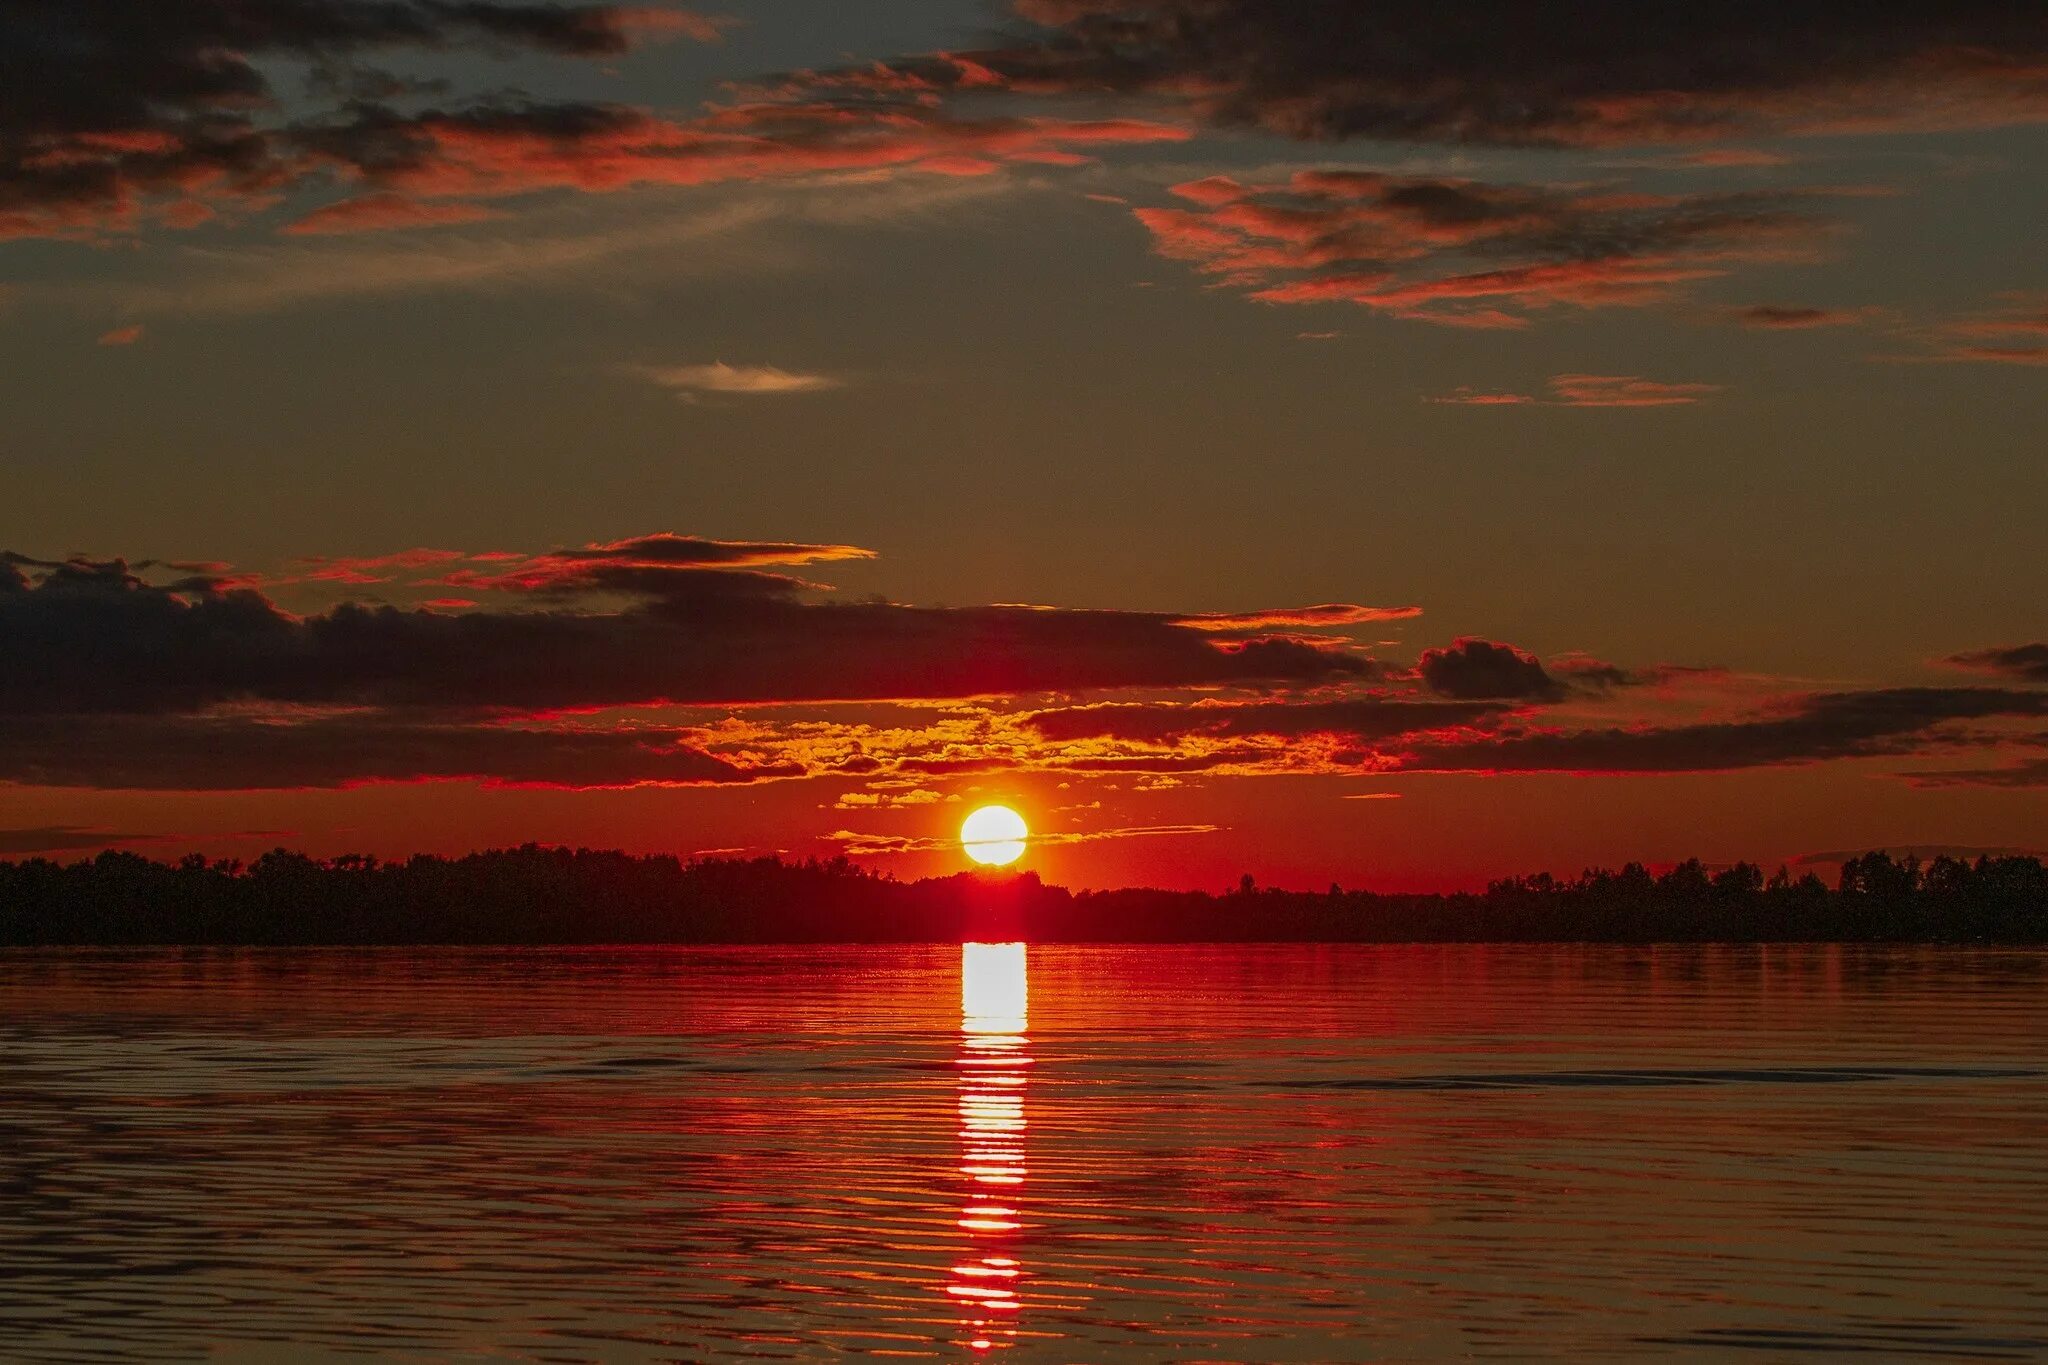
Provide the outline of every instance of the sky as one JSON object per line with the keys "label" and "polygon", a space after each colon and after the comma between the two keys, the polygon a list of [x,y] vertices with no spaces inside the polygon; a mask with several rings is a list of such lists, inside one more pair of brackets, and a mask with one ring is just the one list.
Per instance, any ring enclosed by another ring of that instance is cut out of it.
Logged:
{"label": "sky", "polygon": [[1744,5],[1306,0],[796,0],[619,7],[424,0],[0,0],[0,855],[457,852],[530,840],[692,855],[848,856],[903,877],[959,870],[959,819],[985,801],[1015,805],[1035,831],[1026,866],[1068,885],[1470,887],[1509,873],[1687,857],[1814,866],[1865,847],[2036,851],[2048,844],[2047,461],[2048,10],[1985,0]]}

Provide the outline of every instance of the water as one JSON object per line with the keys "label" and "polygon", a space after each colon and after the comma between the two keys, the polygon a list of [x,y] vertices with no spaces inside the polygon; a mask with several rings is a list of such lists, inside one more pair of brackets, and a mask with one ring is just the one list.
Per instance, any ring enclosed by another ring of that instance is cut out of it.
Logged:
{"label": "water", "polygon": [[1308,1362],[1450,1358],[2041,1358],[2048,1355],[2048,955],[1947,950],[1238,947],[952,947],[917,948],[0,953],[0,1356],[10,1361],[408,1359],[598,1361],[838,1358]]}

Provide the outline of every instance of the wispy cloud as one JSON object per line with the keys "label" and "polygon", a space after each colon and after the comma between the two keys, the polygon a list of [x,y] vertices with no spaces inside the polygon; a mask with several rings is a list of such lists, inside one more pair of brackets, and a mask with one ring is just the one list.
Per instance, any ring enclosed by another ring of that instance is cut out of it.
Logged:
{"label": "wispy cloud", "polygon": [[412,200],[396,194],[384,193],[355,197],[317,208],[281,229],[288,235],[310,236],[442,226],[483,221],[502,215],[483,206],[459,201],[436,202]]}
{"label": "wispy cloud", "polygon": [[1376,168],[1348,166],[1296,171],[1281,181],[1252,184],[1217,174],[1170,187],[1185,206],[1134,208],[1161,256],[1191,262],[1199,272],[1268,304],[1349,303],[1389,316],[1470,329],[1521,329],[1543,310],[1642,307],[1670,299],[1695,282],[1723,275],[1737,263],[1807,260],[1829,225],[1813,210],[1821,192],[1670,195],[1603,187],[1493,183],[1443,175],[1392,174]]}
{"label": "wispy cloud", "polygon": [[1634,408],[1691,405],[1722,391],[1722,385],[1695,382],[1673,383],[1628,376],[1562,374],[1548,380],[1549,397],[1516,392],[1488,392],[1463,385],[1449,393],[1428,399],[1432,403],[1463,406],[1515,406],[1530,405],[1583,408]]}
{"label": "wispy cloud", "polygon": [[628,200],[572,200],[481,223],[449,225],[427,234],[304,235],[288,240],[235,241],[218,246],[185,245],[110,262],[100,258],[76,281],[56,280],[17,290],[25,306],[143,317],[231,317],[405,295],[601,285],[620,287],[806,268],[814,259],[810,229],[877,230],[927,220],[1040,188],[1031,177],[1011,175],[730,188],[711,203],[686,191],[654,190]]}
{"label": "wispy cloud", "polygon": [[716,360],[710,363],[663,366],[637,365],[629,367],[632,372],[672,392],[685,401],[693,401],[703,395],[775,396],[814,393],[845,387],[845,381],[837,376],[797,372],[770,365],[735,365]]}
{"label": "wispy cloud", "polygon": [[2048,293],[2013,291],[1999,295],[1999,306],[1935,326],[1923,333],[1921,339],[1933,349],[1931,354],[1914,357],[1889,357],[1945,362],[2048,366]]}
{"label": "wispy cloud", "polygon": [[1086,100],[1091,109],[1116,96],[1208,124],[1312,141],[1354,138],[1457,145],[1610,147],[1718,143],[1697,165],[1756,165],[1767,155],[1731,146],[1732,139],[1779,133],[1837,134],[2024,124],[2048,115],[2040,73],[2048,36],[2037,6],[1988,0],[1902,5],[1811,4],[1789,7],[1678,4],[1647,7],[1619,0],[1562,8],[1511,0],[1471,0],[1461,5],[1361,5],[1349,0],[1019,0],[1015,9],[1038,29],[1018,28],[1004,45],[804,75],[812,94],[922,95],[939,101],[998,88],[1040,98]]}
{"label": "wispy cloud", "polygon": [[1851,326],[1867,321],[1870,315],[1869,311],[1799,305],[1759,304],[1729,310],[1729,317],[1740,325],[1755,329],[1786,331]]}

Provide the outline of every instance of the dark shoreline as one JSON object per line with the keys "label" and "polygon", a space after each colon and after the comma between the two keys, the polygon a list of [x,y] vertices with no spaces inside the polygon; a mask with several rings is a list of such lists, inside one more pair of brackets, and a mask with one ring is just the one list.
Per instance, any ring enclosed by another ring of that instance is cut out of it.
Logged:
{"label": "dark shoreline", "polygon": [[1744,864],[1712,871],[1693,860],[1655,876],[1638,864],[1564,880],[1545,874],[1496,882],[1482,893],[1384,895],[1358,891],[1294,892],[1256,887],[1248,877],[1223,894],[1132,889],[1073,893],[1030,874],[971,874],[902,883],[842,859],[788,864],[775,859],[699,861],[528,845],[451,859],[422,855],[398,863],[353,856],[322,861],[279,849],[247,866],[192,857],[170,864],[116,851],[66,865],[40,859],[0,863],[0,947],[440,946],[925,943],[997,938],[1049,943],[1418,943],[1757,944],[1782,943],[2028,945],[2048,943],[2048,869],[2035,857],[1915,860],[1873,853],[1845,862],[1837,885]]}

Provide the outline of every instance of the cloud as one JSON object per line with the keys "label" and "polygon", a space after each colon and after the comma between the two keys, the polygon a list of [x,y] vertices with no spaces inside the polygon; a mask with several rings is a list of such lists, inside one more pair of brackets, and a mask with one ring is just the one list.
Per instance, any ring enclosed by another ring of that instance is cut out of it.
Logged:
{"label": "cloud", "polygon": [[232,715],[197,716],[70,715],[0,718],[0,781],[33,786],[195,791],[333,788],[376,783],[467,780],[502,786],[570,788],[721,785],[802,776],[802,768],[780,763],[746,765],[703,752],[675,731],[502,724],[350,714],[300,716]]}
{"label": "cloud", "polygon": [[145,333],[144,325],[132,324],[111,329],[97,337],[97,344],[103,347],[123,347],[135,345],[143,340]]}
{"label": "cloud", "polygon": [[287,117],[271,80],[292,67],[341,107],[366,110],[371,96],[403,92],[408,84],[365,64],[371,57],[469,50],[501,54],[521,50],[573,57],[609,56],[625,51],[632,35],[624,11],[601,6],[505,4],[486,0],[272,0],[258,4],[134,5],[105,0],[56,5],[27,0],[0,3],[0,86],[11,92],[0,111],[0,236],[67,235],[105,228],[126,230],[149,223],[192,227],[225,206],[248,207],[319,171],[324,156],[308,145],[324,124],[318,111]]}
{"label": "cloud", "polygon": [[1916,338],[1931,348],[1930,354],[1884,358],[1957,363],[1984,363],[2030,366],[2048,365],[2048,294],[2012,292],[2001,295],[2001,306],[1922,330]]}
{"label": "cloud", "polygon": [[1476,390],[1470,386],[1461,385],[1450,393],[1432,397],[1428,401],[1439,404],[1461,406],[1518,406],[1535,404],[1541,401],[1532,396],[1520,393]]}
{"label": "cloud", "polygon": [[[801,229],[808,225],[870,229],[929,217],[939,211],[966,208],[1034,188],[1029,182],[997,178],[924,177],[920,179],[830,185],[795,182],[728,192],[711,203],[675,193],[653,193],[609,213],[600,228],[575,203],[556,204],[485,224],[426,233],[328,235],[242,243],[232,252],[177,245],[158,251],[152,261],[169,279],[155,285],[98,280],[63,286],[61,301],[117,310],[125,315],[232,316],[352,299],[453,290],[480,292],[555,287],[597,278],[617,289],[655,275],[663,280],[791,268],[805,263]],[[40,286],[37,293],[57,297],[58,286]]]}
{"label": "cloud", "polygon": [[1033,712],[1024,721],[1039,736],[1058,742],[1098,739],[1158,744],[1195,736],[1215,738],[1334,736],[1363,744],[1482,723],[1508,709],[1490,702],[1363,698],[1334,701],[1153,703],[1108,703]]}
{"label": "cloud", "polygon": [[1330,603],[1300,608],[1236,613],[1198,613],[1173,618],[1175,623],[1203,630],[1236,632],[1290,626],[1304,626],[1320,629],[1382,621],[1413,619],[1423,614],[1418,606],[1376,607],[1342,603]]}
{"label": "cloud", "polygon": [[956,803],[961,799],[957,794],[950,796],[933,789],[914,787],[903,791],[850,791],[842,793],[835,802],[833,808],[842,810],[916,807],[933,804]]}
{"label": "cloud", "polygon": [[[302,556],[295,563],[303,572],[286,577],[272,577],[271,583],[298,581],[302,576],[305,581],[364,585],[391,581],[402,573],[461,561],[466,558],[461,552],[418,548],[385,555],[348,557]],[[226,573],[228,566],[220,566],[215,572]]]}
{"label": "cloud", "polygon": [[863,102],[854,105],[793,101],[734,104],[683,122],[618,105],[500,104],[465,109],[403,112],[380,108],[360,109],[348,121],[301,133],[310,155],[381,191],[427,200],[498,198],[555,189],[602,193],[649,185],[689,186],[841,173],[911,172],[953,177],[986,175],[1004,164],[1077,165],[1103,146],[1180,141],[1189,135],[1184,128],[1133,119],[1077,120],[1008,116],[964,120],[922,103]]}
{"label": "cloud", "polygon": [[1865,314],[1852,310],[1786,305],[1759,304],[1731,310],[1731,316],[1743,326],[1762,330],[1804,330],[1855,325],[1865,320]]}
{"label": "cloud", "polygon": [[1691,405],[1722,390],[1722,386],[1698,382],[1674,383],[1650,380],[1634,376],[1608,376],[1581,374],[1565,374],[1552,377],[1548,382],[1550,397],[1542,398],[1522,393],[1477,391],[1468,385],[1427,400],[1433,403],[1460,406],[1517,406],[1530,405],[1585,408],[1631,408]]}
{"label": "cloud", "polygon": [[632,367],[634,372],[688,400],[703,394],[762,396],[813,393],[844,387],[845,381],[829,375],[800,373],[765,365],[731,365],[720,361],[707,364]]}
{"label": "cloud", "polygon": [[1192,207],[1145,206],[1133,210],[1161,256],[1182,261],[1259,301],[1272,304],[1350,303],[1396,317],[1467,328],[1517,330],[1545,308],[1639,307],[1664,301],[1694,282],[1720,276],[1738,264],[1805,258],[1828,226],[1813,206],[1818,194],[1721,193],[1691,196],[1619,191],[1609,187],[1519,185],[1345,167],[1296,171],[1282,183],[1246,184],[1221,175],[1175,185],[1171,193]]}
{"label": "cloud", "polygon": [[[1889,689],[1779,695],[1748,714],[1647,721],[1623,688],[1660,682],[1673,670],[1597,667],[1606,676],[1591,684],[1571,660],[1548,670],[1550,689],[1523,670],[1459,685],[1534,695],[1458,701],[1419,690],[1360,693],[1343,685],[1262,700],[1120,701],[1037,709],[979,708],[910,727],[808,723],[800,734],[751,733],[731,739],[826,772],[840,765],[878,782],[943,781],[990,772],[1025,771],[1065,778],[1199,773],[1214,778],[1294,774],[1524,773],[1611,774],[1699,773],[1873,758],[1911,758],[2031,743],[2011,728],[2048,714],[2048,693],[2002,689]],[[2027,773],[2001,769],[1937,779],[2015,785],[2033,781]],[[1538,715],[1570,716],[1571,723],[1541,723]],[[1680,699],[1668,693],[1659,695],[1660,713]]]}
{"label": "cloud", "polygon": [[1579,407],[1655,407],[1693,404],[1722,390],[1720,385],[1702,383],[1667,383],[1630,376],[1606,376],[1576,374],[1555,376],[1550,382],[1557,405]]}
{"label": "cloud", "polygon": [[1736,169],[1773,167],[1780,167],[1793,164],[1793,158],[1786,155],[1753,148],[1721,147],[1681,154],[1674,159],[1675,164],[1691,168]]}
{"label": "cloud", "polygon": [[1959,667],[2004,674],[2022,681],[2048,683],[2048,644],[2039,642],[1965,652],[1950,656],[1945,662]]}
{"label": "cloud", "polygon": [[181,713],[231,702],[524,710],[683,702],[697,704],[987,696],[1077,690],[1276,684],[1360,675],[1367,666],[1340,643],[1274,635],[1237,640],[1179,624],[1175,614],[1012,608],[927,608],[877,600],[818,600],[813,586],[769,567],[865,557],[857,547],[647,536],[539,555],[491,555],[450,570],[443,562],[407,586],[440,599],[451,588],[510,597],[510,604],[455,613],[348,602],[302,617],[219,575],[162,575],[152,564],[0,558],[0,714]]}
{"label": "cloud", "polygon": [[1342,0],[1017,0],[1016,10],[1029,24],[983,48],[808,77],[814,88],[916,91],[953,98],[992,88],[1042,97],[1123,97],[1230,127],[1319,142],[1344,139],[1519,146],[1595,146],[1713,142],[1765,133],[1831,134],[2025,123],[2048,118],[2048,25],[2037,6],[1998,0],[1872,4],[1819,0],[1793,8],[1600,0],[1572,5],[1483,0],[1452,7],[1410,0],[1364,5]]}
{"label": "cloud", "polygon": [[1473,637],[1461,637],[1449,648],[1425,650],[1418,660],[1418,671],[1425,685],[1440,695],[1465,700],[1556,700],[1564,694],[1564,687],[1549,675],[1535,657],[1509,646]]}
{"label": "cloud", "polygon": [[1405,771],[1508,773],[1525,772],[1602,773],[1705,772],[1912,753],[1952,722],[2048,716],[2048,693],[1986,688],[1894,688],[1804,695],[1783,701],[1775,714],[1680,725],[1511,733],[1451,743],[1416,745],[1392,765]]}
{"label": "cloud", "polygon": [[501,215],[483,206],[460,202],[423,202],[392,193],[375,193],[341,201],[313,210],[281,230],[289,235],[310,236],[452,225],[487,220]]}
{"label": "cloud", "polygon": [[[1017,770],[1066,778],[1179,775],[1694,772],[2012,747],[2016,724],[2048,717],[2048,688],[1982,686],[1792,693],[1747,714],[1668,720],[1674,706],[1727,704],[1725,687],[1694,699],[1665,685],[1712,671],[1624,666],[1577,654],[1545,661],[1512,646],[1471,636],[1419,653],[1413,668],[1368,657],[1343,632],[1382,613],[1345,604],[1223,614],[987,606],[940,608],[837,593],[797,574],[866,560],[868,550],[834,542],[724,540],[663,533],[537,552],[416,549],[375,556],[301,557],[272,576],[217,564],[0,556],[0,782],[33,786],[214,791],[438,781],[545,787],[721,786],[820,776],[869,784],[840,804],[870,809],[946,799],[950,779]],[[1926,785],[2036,786],[2037,765],[1913,774]],[[1956,663],[2036,682],[2037,645],[1957,654]],[[382,598],[291,610],[269,594],[302,592],[321,602],[368,587]]]}
{"label": "cloud", "polygon": [[733,16],[703,14],[664,6],[649,5],[615,10],[615,22],[630,35],[657,38],[677,36],[704,43],[719,42],[729,29],[740,26],[743,21]]}
{"label": "cloud", "polygon": [[[1185,127],[1131,118],[1064,119],[1018,114],[966,119],[916,99],[822,102],[793,97],[725,105],[683,120],[624,104],[531,98],[517,93],[463,98],[448,79],[400,77],[366,63],[390,58],[409,67],[446,54],[611,57],[652,36],[717,37],[722,23],[680,11],[465,0],[272,0],[250,5],[137,6],[97,0],[70,6],[10,0],[0,3],[0,85],[18,94],[0,110],[0,236],[82,237],[247,217],[311,188],[348,195],[300,216],[284,230],[310,236],[465,223],[491,215],[476,202],[555,189],[599,194],[641,185],[696,185],[837,173],[915,172],[953,177],[985,174],[1005,164],[1078,165],[1103,146],[1183,140]],[[287,103],[272,85],[294,75],[305,94]]]}

